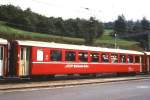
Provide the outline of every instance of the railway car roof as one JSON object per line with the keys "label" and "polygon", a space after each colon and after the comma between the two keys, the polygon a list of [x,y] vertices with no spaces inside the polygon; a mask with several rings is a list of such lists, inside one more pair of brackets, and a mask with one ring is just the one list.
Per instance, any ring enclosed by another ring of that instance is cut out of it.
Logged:
{"label": "railway car roof", "polygon": [[143,52],[146,53],[148,55],[150,55],[150,52]]}
{"label": "railway car roof", "polygon": [[6,39],[0,38],[0,44],[7,44],[8,43]]}
{"label": "railway car roof", "polygon": [[21,40],[15,40],[17,41],[19,45],[30,46],[44,47],[55,48],[61,48],[73,50],[86,50],[95,51],[108,52],[119,53],[117,52],[121,53],[134,54],[138,54],[143,55],[144,53],[137,51],[130,50],[116,49],[109,48],[95,47],[82,45],[78,45],[64,44],[57,43],[51,42],[43,42],[35,41]]}

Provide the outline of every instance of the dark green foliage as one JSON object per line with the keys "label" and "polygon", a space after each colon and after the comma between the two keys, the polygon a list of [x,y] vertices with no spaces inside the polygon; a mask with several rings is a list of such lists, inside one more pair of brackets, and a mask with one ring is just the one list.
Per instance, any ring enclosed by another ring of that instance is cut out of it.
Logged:
{"label": "dark green foliage", "polygon": [[118,16],[118,18],[114,23],[114,31],[118,33],[117,34],[123,33],[127,31],[127,24],[124,16],[122,15],[120,16]]}
{"label": "dark green foliage", "polygon": [[150,29],[150,24],[148,20],[144,17],[143,18],[141,21],[141,26],[143,31],[146,31]]}
{"label": "dark green foliage", "polygon": [[130,20],[126,21],[124,16],[122,15],[123,16],[118,16],[118,19],[117,20],[113,22],[109,22],[105,23],[104,24],[105,29],[114,29],[115,32],[120,33],[125,33],[125,32],[129,33],[133,33],[142,32],[149,31],[150,29],[150,24],[149,20],[145,19],[147,18],[145,17],[144,16],[142,20],[138,20],[136,21]]}
{"label": "dark green foliage", "polygon": [[83,36],[80,29],[80,24],[83,22],[78,18],[76,19],[69,19],[65,21],[64,20],[65,31],[66,35],[65,33],[66,36],[79,37],[83,37]]}
{"label": "dark green foliage", "polygon": [[0,8],[0,20],[6,21],[9,22],[14,18],[15,18],[20,15],[22,14],[22,10],[18,7],[16,7],[12,5],[1,5]]}
{"label": "dark green foliage", "polygon": [[138,20],[135,22],[134,23],[134,27],[133,25],[132,31],[133,33],[138,32],[142,32],[141,22]]}
{"label": "dark green foliage", "polygon": [[104,23],[105,30],[106,29],[113,29],[114,26],[114,22],[108,22]]}
{"label": "dark green foliage", "polygon": [[1,5],[0,8],[0,20],[5,21],[6,21],[9,26],[25,30],[34,32],[38,32],[46,34],[50,34],[62,36],[74,37],[83,38],[86,40],[86,44],[92,44],[94,39],[101,36],[103,32],[103,24],[93,18],[87,20],[76,18],[78,19],[73,19],[63,20],[60,16],[59,18],[49,17],[49,18],[38,14],[33,12],[32,12],[30,8],[28,8],[25,10],[23,10],[18,7],[16,7],[12,5]]}
{"label": "dark green foliage", "polygon": [[[123,16],[118,16],[118,19],[114,22],[110,22],[104,23],[106,29],[115,29],[113,30],[116,32],[121,34],[118,34],[118,36],[121,35],[119,36],[123,35],[121,36],[127,36],[129,34],[133,34],[132,37],[127,37],[126,39],[130,40],[134,40],[138,42],[140,42],[141,47],[142,47],[146,50],[148,46],[148,36],[144,34],[146,32],[150,32],[150,24],[149,20],[145,19],[147,18],[145,17],[144,16],[142,20],[138,20],[136,21],[130,20],[126,21],[124,16],[122,15]],[[143,35],[136,35],[137,34],[141,34],[143,33]],[[114,35],[114,33],[111,34]],[[113,25],[113,28],[112,27]],[[134,35],[135,34],[135,37]]]}

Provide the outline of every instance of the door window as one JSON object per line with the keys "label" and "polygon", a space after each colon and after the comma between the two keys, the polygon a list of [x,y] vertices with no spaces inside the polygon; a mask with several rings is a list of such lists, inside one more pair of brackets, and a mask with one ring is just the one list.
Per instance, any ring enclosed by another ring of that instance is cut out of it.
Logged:
{"label": "door window", "polygon": [[23,60],[23,48],[21,48],[21,60]]}
{"label": "door window", "polygon": [[30,52],[29,54],[29,48],[26,48],[26,60],[29,61]]}
{"label": "door window", "polygon": [[0,47],[0,60],[3,60],[3,47]]}

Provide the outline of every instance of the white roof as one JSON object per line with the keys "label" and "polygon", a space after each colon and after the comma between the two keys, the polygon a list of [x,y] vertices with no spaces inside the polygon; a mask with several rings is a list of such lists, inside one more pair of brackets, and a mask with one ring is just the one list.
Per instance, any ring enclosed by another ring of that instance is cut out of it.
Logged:
{"label": "white roof", "polygon": [[0,44],[7,44],[8,43],[6,39],[4,39],[0,38]]}
{"label": "white roof", "polygon": [[88,46],[82,45],[78,45],[64,44],[57,43],[51,42],[43,42],[35,41],[21,40],[15,40],[17,41],[19,45],[28,46],[33,46],[42,47],[57,48],[61,48],[75,50],[73,49],[78,50],[86,50],[95,51],[108,52],[119,53],[117,52],[121,53],[134,54],[139,54],[143,55],[144,53],[137,51],[130,50],[116,49],[107,48],[97,47]]}

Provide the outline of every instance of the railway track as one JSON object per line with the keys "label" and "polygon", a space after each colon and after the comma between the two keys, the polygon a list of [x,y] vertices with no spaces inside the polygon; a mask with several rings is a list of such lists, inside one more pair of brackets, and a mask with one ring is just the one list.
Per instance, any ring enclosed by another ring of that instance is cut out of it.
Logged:
{"label": "railway track", "polygon": [[10,82],[3,84],[5,83],[1,83],[0,86],[0,91],[6,91],[15,90],[28,89],[43,88],[52,88],[59,87],[74,86],[78,85],[93,84],[103,83],[112,82],[128,81],[134,80],[149,79],[150,79],[150,76],[148,75],[140,75],[136,76],[120,77],[102,78],[96,78],[88,79],[90,78],[79,79],[75,79],[71,80],[73,79],[64,80],[66,79],[60,80],[55,79],[57,80],[37,81],[32,81],[20,82],[8,83]]}

